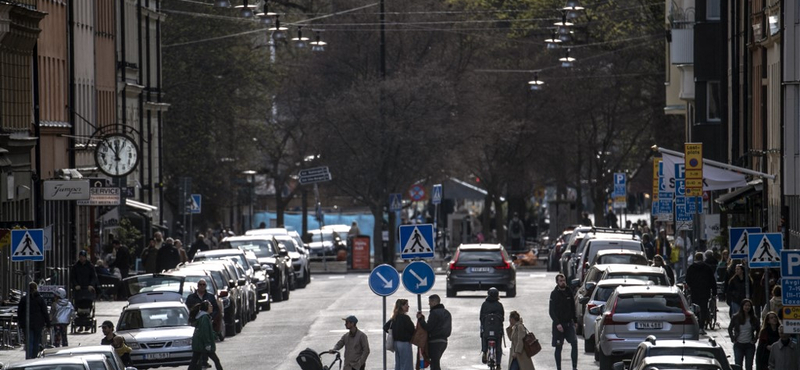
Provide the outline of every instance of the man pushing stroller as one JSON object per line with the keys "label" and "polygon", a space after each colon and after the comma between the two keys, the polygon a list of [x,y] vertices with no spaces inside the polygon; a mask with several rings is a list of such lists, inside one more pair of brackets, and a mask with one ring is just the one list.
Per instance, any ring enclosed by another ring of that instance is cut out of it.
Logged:
{"label": "man pushing stroller", "polygon": [[[76,301],[80,299],[89,299],[94,300],[96,287],[98,286],[98,279],[93,265],[87,260],[87,252],[84,250],[80,250],[78,260],[72,267],[71,274],[71,284],[73,291],[73,296]],[[78,333],[79,332],[89,329],[88,325],[77,328]],[[80,307],[75,307],[78,308],[80,314]]]}

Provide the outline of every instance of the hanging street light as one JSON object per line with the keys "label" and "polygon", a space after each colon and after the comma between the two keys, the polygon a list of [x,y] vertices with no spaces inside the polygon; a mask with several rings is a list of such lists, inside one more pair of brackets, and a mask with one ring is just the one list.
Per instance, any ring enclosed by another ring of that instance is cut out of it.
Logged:
{"label": "hanging street light", "polygon": [[559,61],[561,61],[561,66],[565,68],[570,68],[574,66],[574,61],[575,63],[576,59],[572,57],[570,57],[570,50],[572,49],[567,49],[566,52],[566,56],[562,58],[559,58]]}
{"label": "hanging street light", "polygon": [[297,36],[297,37],[291,39],[294,43],[297,48],[305,48],[309,39],[307,37],[303,37],[302,34],[302,27],[298,27]]}
{"label": "hanging street light", "polygon": [[536,91],[541,90],[542,86],[544,83],[543,81],[539,80],[538,76],[538,72],[534,72],[533,80],[529,81],[528,82],[531,91]]}
{"label": "hanging street light", "polygon": [[253,9],[255,9],[257,5],[251,5],[248,0],[242,0],[242,5],[238,5],[234,8],[239,9],[241,16],[245,18],[252,18],[254,15]]}
{"label": "hanging street light", "polygon": [[310,42],[311,46],[311,50],[315,52],[323,52],[327,43],[321,40],[320,32],[318,30],[315,37],[315,41]]}
{"label": "hanging street light", "polygon": [[544,40],[547,44],[547,49],[555,49],[559,48],[559,44],[562,43],[562,40],[558,38],[558,37],[557,33],[555,29],[553,29],[551,38],[547,39]]}
{"label": "hanging street light", "polygon": [[567,0],[565,7],[561,9],[566,11],[566,15],[568,19],[574,19],[580,17],[580,12],[584,10],[585,8],[581,6],[579,0]]}
{"label": "hanging street light", "polygon": [[266,0],[263,3],[261,11],[256,13],[256,15],[259,19],[262,24],[267,25],[271,25],[272,23],[272,17],[277,15],[277,13],[271,12],[269,10],[268,5],[268,1]]}
{"label": "hanging street light", "polygon": [[214,5],[215,7],[226,8],[230,8],[231,6],[231,4],[229,0],[215,0]]}
{"label": "hanging street light", "polygon": [[274,40],[285,40],[286,36],[286,31],[289,29],[280,25],[279,14],[275,14],[275,19],[274,26],[269,28],[268,30],[272,32],[272,36]]}

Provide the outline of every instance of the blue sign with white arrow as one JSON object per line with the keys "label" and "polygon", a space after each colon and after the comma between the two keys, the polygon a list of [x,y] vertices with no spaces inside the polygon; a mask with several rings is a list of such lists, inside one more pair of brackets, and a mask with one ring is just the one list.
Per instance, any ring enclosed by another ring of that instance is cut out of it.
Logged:
{"label": "blue sign with white arrow", "polygon": [[400,283],[400,276],[395,268],[387,264],[383,264],[375,267],[372,271],[369,277],[369,287],[376,295],[383,296],[389,296],[395,293],[399,287]]}
{"label": "blue sign with white arrow", "polygon": [[435,275],[433,269],[427,263],[420,261],[415,261],[406,266],[402,275],[402,281],[405,288],[410,292],[414,294],[423,294],[429,291],[433,287],[435,280]]}

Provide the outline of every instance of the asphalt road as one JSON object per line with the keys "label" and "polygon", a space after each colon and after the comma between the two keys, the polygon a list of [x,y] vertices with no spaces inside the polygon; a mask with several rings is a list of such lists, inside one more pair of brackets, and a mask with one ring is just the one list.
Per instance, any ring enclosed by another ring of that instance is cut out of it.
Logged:
{"label": "asphalt road", "polygon": [[[301,350],[310,348],[318,352],[330,349],[345,332],[343,317],[353,314],[359,318],[358,326],[369,336],[371,350],[366,369],[383,369],[383,354],[387,353],[387,369],[393,369],[394,353],[382,351],[383,298],[372,293],[368,286],[368,273],[332,274],[316,273],[308,288],[292,291],[289,301],[273,303],[271,311],[260,313],[257,320],[249,323],[239,335],[228,338],[216,347],[225,368],[239,370],[260,369],[300,369],[295,359]],[[453,332],[442,361],[445,369],[487,369],[480,361],[480,348],[478,314],[486,292],[459,292],[458,297],[448,299],[445,295],[444,275],[436,275],[437,280],[432,289],[422,297],[423,311],[427,316],[427,295],[435,293],[442,297],[443,303],[453,316]],[[528,329],[536,334],[543,344],[543,351],[533,358],[537,369],[555,369],[553,348],[550,344],[550,321],[548,313],[549,292],[555,287],[555,273],[536,269],[522,269],[517,272],[518,293],[516,298],[500,297],[507,314],[513,310],[519,311]],[[116,322],[125,302],[98,302],[97,307],[98,324],[107,319]],[[395,300],[399,298],[409,299],[412,312],[417,310],[416,297],[401,287],[396,293],[386,299],[386,315],[389,316]],[[70,336],[70,345],[99,344],[101,336],[99,331],[94,334],[76,334]],[[583,342],[579,336],[579,369],[598,369],[592,354],[584,353]],[[0,362],[20,360],[25,356],[20,349],[0,351]],[[729,352],[730,342],[724,330],[712,332]],[[570,369],[569,350],[568,344],[563,351],[563,369]],[[727,318],[727,308],[721,308],[720,318]],[[503,369],[507,368],[507,357],[503,356]],[[327,362],[333,359],[327,355],[322,360]],[[727,328],[727,322],[723,322],[723,328]]]}

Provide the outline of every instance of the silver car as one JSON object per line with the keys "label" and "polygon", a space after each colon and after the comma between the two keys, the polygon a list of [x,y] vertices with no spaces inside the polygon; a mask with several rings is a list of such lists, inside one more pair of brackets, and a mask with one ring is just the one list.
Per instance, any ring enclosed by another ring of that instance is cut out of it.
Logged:
{"label": "silver car", "polygon": [[610,370],[617,358],[629,357],[636,351],[637,347],[647,336],[654,335],[661,339],[676,339],[699,340],[699,329],[697,320],[681,291],[676,286],[647,286],[637,286],[617,287],[605,304],[592,308],[589,313],[598,316],[595,323],[595,334],[597,341],[595,354],[602,370]]}
{"label": "silver car", "polygon": [[11,363],[2,367],[3,370],[114,370],[114,366],[111,363],[104,355],[98,354],[87,354],[89,355],[64,357],[40,358]]}
{"label": "silver car", "polygon": [[99,345],[97,346],[86,346],[64,347],[48,348],[43,350],[39,355],[40,358],[61,357],[67,357],[72,356],[77,357],[91,355],[103,355],[109,362],[112,366],[111,370],[137,370],[133,367],[125,367],[120,357],[116,353],[113,347],[109,345]]}
{"label": "silver car", "polygon": [[699,356],[685,356],[675,355],[673,356],[655,356],[645,358],[639,366],[630,370],[723,370],[722,366],[716,359]]}
{"label": "silver car", "polygon": [[579,328],[582,327],[582,332],[584,339],[585,352],[595,352],[595,323],[597,316],[590,313],[589,309],[605,304],[613,291],[619,286],[647,285],[646,281],[635,279],[609,279],[599,281],[588,296],[581,297],[579,303],[585,305],[586,311],[579,320]]}
{"label": "silver car", "polygon": [[184,366],[189,364],[192,356],[192,338],[195,328],[189,325],[189,312],[184,303],[177,301],[138,303],[132,303],[125,307],[118,321],[116,334],[124,338],[128,346],[132,348],[131,359],[132,364],[139,368],[149,368],[163,366]]}
{"label": "silver car", "polygon": [[305,251],[299,246],[294,238],[288,234],[284,235],[273,235],[279,244],[285,248],[289,255],[296,278],[295,280],[297,288],[305,288],[308,283],[310,283],[310,275],[309,258]]}

